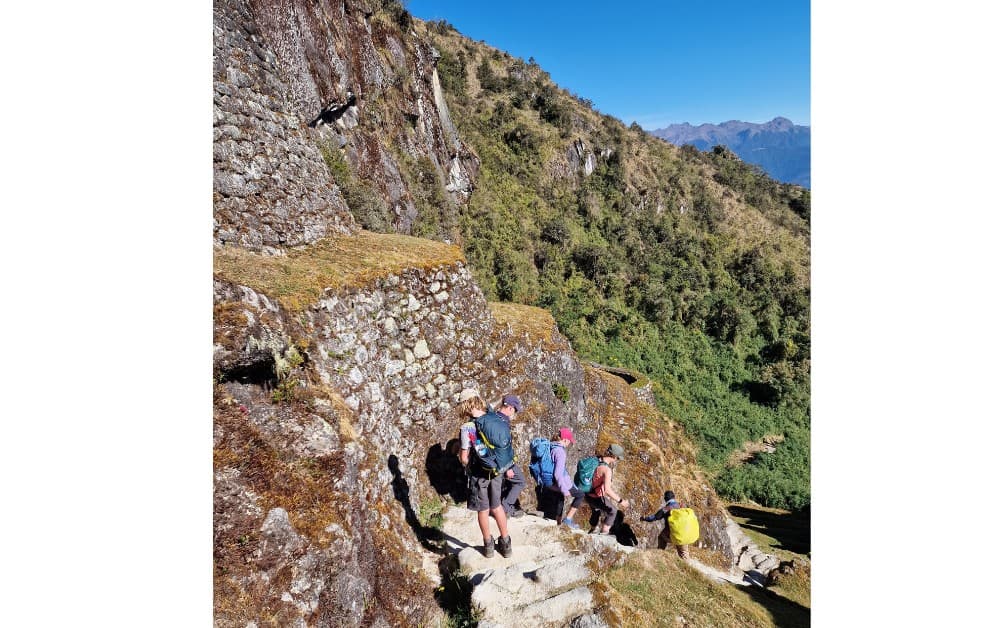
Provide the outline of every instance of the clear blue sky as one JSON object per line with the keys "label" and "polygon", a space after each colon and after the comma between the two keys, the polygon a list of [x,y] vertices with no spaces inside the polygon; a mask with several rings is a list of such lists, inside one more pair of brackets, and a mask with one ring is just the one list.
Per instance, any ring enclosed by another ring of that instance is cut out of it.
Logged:
{"label": "clear blue sky", "polygon": [[604,2],[550,0],[487,2],[468,0],[411,0],[405,4],[413,15],[424,20],[445,19],[469,38],[482,41],[524,59],[533,57],[558,85],[594,102],[596,108],[629,124],[634,121],[650,131],[676,122],[717,123],[735,119],[761,123],[780,115],[800,124],[810,125],[810,0],[763,0],[758,2],[719,0]]}

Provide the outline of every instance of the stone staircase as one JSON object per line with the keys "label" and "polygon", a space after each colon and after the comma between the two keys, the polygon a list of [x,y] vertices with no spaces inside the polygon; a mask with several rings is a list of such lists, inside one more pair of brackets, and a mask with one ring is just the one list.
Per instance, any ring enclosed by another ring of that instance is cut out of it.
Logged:
{"label": "stone staircase", "polygon": [[[531,515],[508,520],[508,531],[512,540],[512,557],[504,559],[497,551],[491,559],[483,556],[481,535],[474,513],[460,507],[452,507],[444,513],[443,531],[448,549],[457,555],[458,573],[468,578],[473,587],[471,600],[481,628],[502,628],[527,625],[545,627],[555,626],[596,627],[607,625],[595,612],[595,596],[591,586],[602,570],[620,564],[635,548],[619,545],[613,536],[593,535],[558,527],[554,521]],[[491,519],[491,528],[495,533],[497,524]],[[436,574],[428,569],[428,576]]]}
{"label": "stone staircase", "polygon": [[733,550],[736,557],[736,567],[745,573],[744,579],[755,585],[764,586],[770,572],[779,566],[780,560],[774,556],[763,552],[750,539],[740,526],[734,521],[730,519],[727,523],[726,532],[730,539]]}
{"label": "stone staircase", "polygon": [[[512,556],[504,559],[497,550],[491,559],[482,554],[482,539],[475,514],[462,507],[451,506],[443,515],[442,530],[446,549],[454,555],[453,569],[472,584],[471,604],[482,628],[510,628],[527,625],[545,627],[600,628],[608,625],[599,612],[595,582],[604,570],[622,564],[627,556],[639,549],[618,544],[614,536],[588,534],[580,530],[572,531],[556,525],[554,521],[529,514],[520,518],[508,519],[508,531],[512,540]],[[727,530],[738,556],[737,566],[727,574],[690,558],[690,563],[707,577],[737,585],[764,585],[768,572],[779,565],[776,557],[761,552],[734,521],[728,520]],[[427,555],[424,562],[424,570],[433,581],[440,582],[439,556]],[[496,522],[490,519],[491,529],[496,537]]]}

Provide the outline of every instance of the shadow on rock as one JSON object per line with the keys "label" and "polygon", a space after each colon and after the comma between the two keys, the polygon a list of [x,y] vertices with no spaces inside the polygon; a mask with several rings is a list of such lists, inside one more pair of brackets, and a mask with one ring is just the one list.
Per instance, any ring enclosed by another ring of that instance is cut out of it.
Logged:
{"label": "shadow on rock", "polygon": [[410,489],[407,481],[403,478],[399,468],[399,459],[393,454],[388,457],[388,467],[393,475],[392,487],[395,499],[401,503],[404,509],[406,522],[413,530],[424,549],[441,554],[446,554],[448,549],[444,546],[445,536],[440,530],[422,524],[412,506],[410,499]]}
{"label": "shadow on rock", "polygon": [[425,469],[430,482],[435,491],[440,495],[449,495],[457,504],[467,500],[467,488],[465,480],[465,473],[458,459],[458,452],[459,442],[457,438],[449,441],[443,449],[439,443],[434,445],[428,449],[425,462]]}
{"label": "shadow on rock", "polygon": [[441,559],[438,564],[442,584],[435,590],[435,598],[441,608],[448,616],[448,625],[462,628],[478,626],[472,608],[471,597],[474,586],[467,577],[460,574],[457,555],[451,554]]}
{"label": "shadow on rock", "polygon": [[615,536],[618,543],[622,545],[636,547],[639,543],[636,535],[630,524],[624,523],[625,513],[620,510],[616,515],[616,520],[609,531]]}
{"label": "shadow on rock", "polygon": [[800,554],[808,554],[810,550],[810,510],[809,506],[798,512],[784,514],[733,505],[728,508],[731,516],[747,520],[742,526],[773,538],[779,542],[778,548]]}
{"label": "shadow on rock", "polygon": [[560,516],[564,513],[565,503],[565,498],[561,492],[543,488],[536,485],[535,489],[536,502],[539,510],[542,512],[545,519],[558,520]]}
{"label": "shadow on rock", "polygon": [[801,628],[811,625],[811,610],[807,607],[783,597],[768,589],[754,585],[742,587],[736,587],[737,590],[745,592],[749,597],[768,611],[771,615],[776,628]]}

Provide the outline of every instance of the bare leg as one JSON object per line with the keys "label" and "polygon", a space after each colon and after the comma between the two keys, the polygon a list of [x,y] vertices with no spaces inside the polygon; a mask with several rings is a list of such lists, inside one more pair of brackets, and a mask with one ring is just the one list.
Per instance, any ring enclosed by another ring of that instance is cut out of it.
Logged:
{"label": "bare leg", "polygon": [[[502,505],[489,511],[496,520],[501,538],[508,536],[507,527],[507,517]],[[480,527],[486,530],[484,538],[488,538],[489,532],[489,525],[488,521],[489,515],[486,511],[480,513]]]}
{"label": "bare leg", "polygon": [[489,525],[489,511],[483,510],[485,511],[478,511],[477,514],[478,523],[484,540],[488,540],[491,536]]}

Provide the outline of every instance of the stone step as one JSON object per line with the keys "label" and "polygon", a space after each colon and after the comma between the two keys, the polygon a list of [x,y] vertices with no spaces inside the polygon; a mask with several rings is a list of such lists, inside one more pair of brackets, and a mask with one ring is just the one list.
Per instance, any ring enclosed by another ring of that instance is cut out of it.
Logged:
{"label": "stone step", "polygon": [[585,566],[586,558],[582,555],[565,555],[551,558],[541,563],[532,561],[513,564],[505,568],[495,569],[485,573],[479,582],[472,581],[475,586],[472,596],[473,604],[484,609],[500,606],[515,608],[526,606],[555,597],[567,590],[588,584],[593,579],[593,573]]}
{"label": "stone step", "polygon": [[758,570],[765,574],[776,568],[780,565],[780,561],[776,557],[772,556],[767,556],[767,559],[758,565]]}
{"label": "stone step", "polygon": [[[609,569],[638,548],[619,545],[614,536],[590,534],[557,526],[554,521],[530,515],[508,520],[507,524],[512,543],[512,555],[505,559],[496,549],[493,558],[483,556],[482,540],[475,513],[454,506],[444,513],[442,530],[447,546],[457,558],[457,570],[468,579],[473,588],[471,604],[481,614],[481,627],[566,626],[578,618],[591,617],[584,625],[601,626],[600,618],[593,614],[595,603],[590,587],[596,576],[591,567],[596,561]],[[491,532],[496,533],[496,523],[491,520]]]}
{"label": "stone step", "polygon": [[485,609],[489,616],[484,616],[478,624],[480,628],[519,628],[526,626],[545,628],[567,626],[575,617],[590,614],[595,604],[593,595],[587,587],[581,586],[552,597],[527,606],[514,609],[500,605]]}

